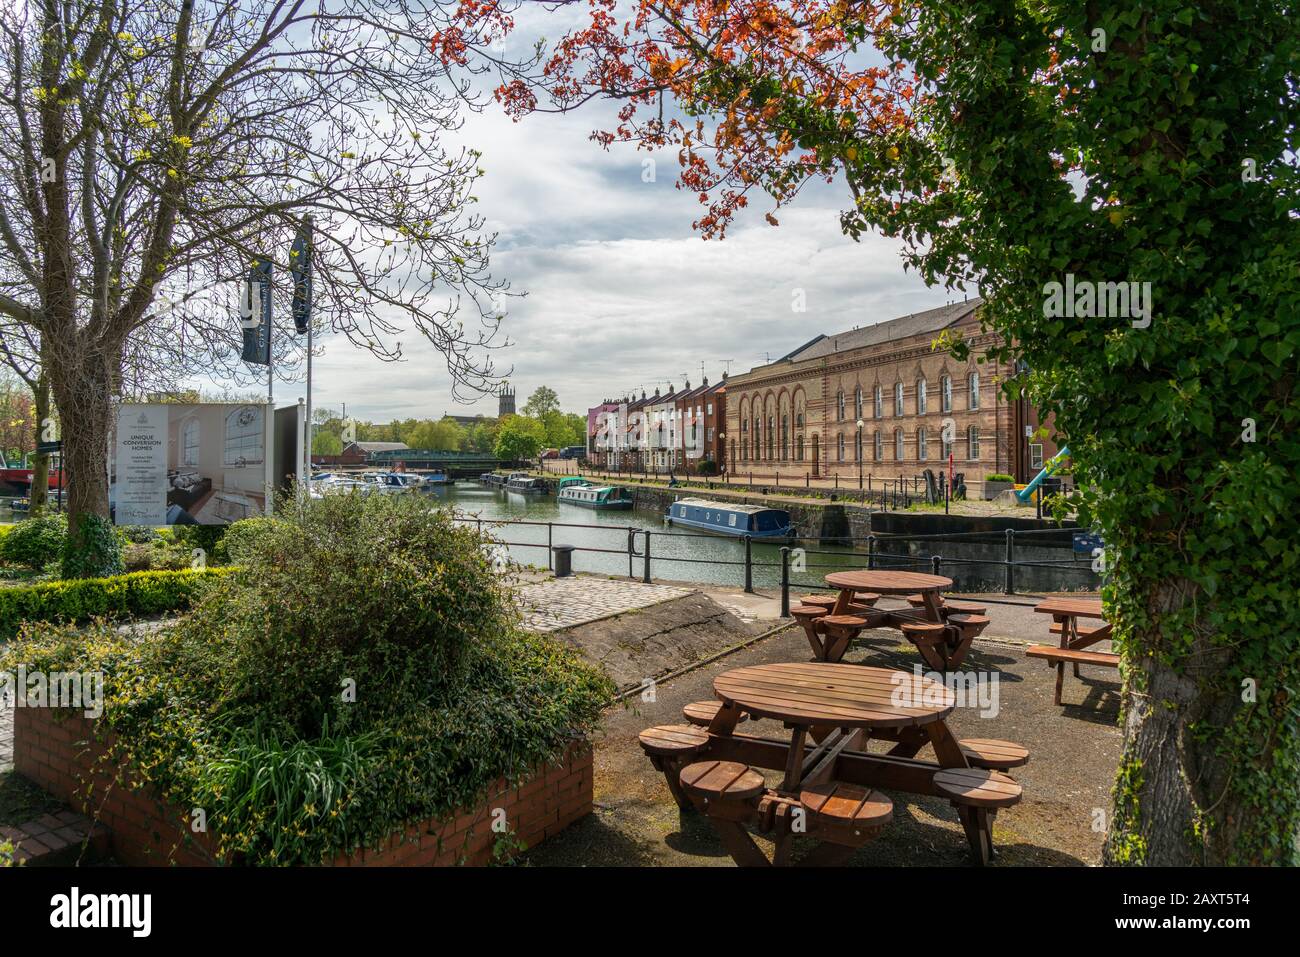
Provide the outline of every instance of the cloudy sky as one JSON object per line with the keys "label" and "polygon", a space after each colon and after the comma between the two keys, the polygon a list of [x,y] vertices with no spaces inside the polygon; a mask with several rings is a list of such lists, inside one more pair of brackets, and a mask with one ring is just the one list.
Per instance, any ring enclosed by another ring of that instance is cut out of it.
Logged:
{"label": "cloudy sky", "polygon": [[[509,300],[504,328],[513,346],[496,352],[497,367],[508,370],[521,402],[539,384],[554,388],[567,411],[582,411],[606,397],[701,380],[701,367],[712,382],[728,367],[733,375],[787,352],[813,336],[869,324],[945,303],[954,294],[926,287],[913,273],[903,273],[897,244],[874,235],[855,243],[839,232],[838,213],[848,199],[843,186],[817,186],[779,214],[779,228],[763,220],[767,207],[758,201],[734,224],[725,240],[702,241],[690,226],[702,210],[694,196],[676,189],[676,153],[655,155],[654,182],[644,182],[643,163],[649,154],[622,146],[606,152],[587,138],[594,128],[608,128],[609,106],[594,104],[572,115],[537,115],[515,124],[494,106],[468,118],[453,140],[481,150],[485,176],[474,190],[489,230],[500,232],[491,270],[526,296]],[[403,336],[404,363],[384,363],[340,340],[328,339],[315,365],[313,403],[371,420],[496,412],[494,397],[467,406],[452,401],[444,362],[426,342]],[[305,394],[304,383],[276,383],[277,406]],[[791,304],[800,289],[807,309],[795,313]]]}

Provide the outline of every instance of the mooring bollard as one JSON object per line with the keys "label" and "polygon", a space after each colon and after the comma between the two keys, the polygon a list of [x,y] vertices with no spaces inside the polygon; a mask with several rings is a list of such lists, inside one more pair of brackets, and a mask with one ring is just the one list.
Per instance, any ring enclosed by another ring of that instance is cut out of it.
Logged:
{"label": "mooring bollard", "polygon": [[868,556],[868,560],[867,564],[868,570],[875,570],[875,555],[876,537],[872,535],[867,536]]}
{"label": "mooring bollard", "polygon": [[572,576],[572,556],[575,546],[561,544],[550,547],[553,557],[554,577],[559,578]]}
{"label": "mooring bollard", "polygon": [[651,583],[651,543],[650,545],[651,533],[649,530],[645,530],[645,545],[643,569],[643,583]]}
{"label": "mooring bollard", "polygon": [[781,563],[782,567],[781,578],[781,618],[787,618],[790,614],[790,555],[791,549],[784,545],[781,549]]}
{"label": "mooring bollard", "polygon": [[752,541],[751,536],[747,535],[744,537],[745,551],[745,576],[744,591],[747,593],[753,593],[752,567]]}

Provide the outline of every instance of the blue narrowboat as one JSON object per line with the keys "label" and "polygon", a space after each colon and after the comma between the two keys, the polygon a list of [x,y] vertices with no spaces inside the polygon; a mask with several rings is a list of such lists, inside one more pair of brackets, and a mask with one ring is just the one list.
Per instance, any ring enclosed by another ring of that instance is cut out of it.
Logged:
{"label": "blue narrowboat", "polygon": [[721,502],[695,498],[686,498],[673,503],[665,517],[670,525],[688,527],[731,536],[758,538],[783,538],[795,534],[786,510]]}

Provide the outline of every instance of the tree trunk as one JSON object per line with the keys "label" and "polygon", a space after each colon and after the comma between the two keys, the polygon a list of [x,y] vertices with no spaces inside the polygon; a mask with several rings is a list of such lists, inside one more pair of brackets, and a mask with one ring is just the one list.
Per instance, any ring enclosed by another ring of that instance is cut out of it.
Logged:
{"label": "tree trunk", "polygon": [[60,412],[63,447],[63,473],[66,477],[65,498],[69,519],[69,538],[73,548],[80,542],[82,521],[87,514],[108,518],[108,445],[120,365],[120,355],[107,353],[102,348],[74,348],[54,349],[48,371],[55,401]]}
{"label": "tree trunk", "polygon": [[[43,511],[48,499],[49,456],[44,454],[35,454],[32,459],[32,475],[29,499],[29,513],[33,518]],[[33,393],[34,425],[35,439],[38,444],[44,440],[45,424],[51,416],[50,387],[48,378],[43,372],[37,380]]]}
{"label": "tree trunk", "polygon": [[[1177,671],[1158,656],[1164,643],[1154,636],[1140,635],[1124,643],[1126,668],[1123,697],[1124,747],[1114,793],[1114,811],[1103,853],[1105,864],[1159,866],[1284,864],[1294,855],[1292,824],[1242,783],[1266,781],[1287,771],[1274,762],[1286,750],[1271,746],[1293,726],[1286,694],[1269,694],[1269,686],[1243,688],[1233,674],[1259,643],[1267,644],[1273,637],[1264,629],[1231,645],[1198,633],[1177,656],[1180,666]],[[1165,610],[1195,595],[1203,602],[1207,598],[1183,582],[1166,582],[1160,589]],[[1257,749],[1223,747],[1225,735],[1246,728],[1258,743]]]}

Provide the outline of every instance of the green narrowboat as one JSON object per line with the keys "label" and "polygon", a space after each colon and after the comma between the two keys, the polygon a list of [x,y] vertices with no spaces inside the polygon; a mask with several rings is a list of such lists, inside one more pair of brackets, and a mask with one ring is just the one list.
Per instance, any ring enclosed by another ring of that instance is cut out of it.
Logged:
{"label": "green narrowboat", "polygon": [[588,484],[570,484],[560,489],[557,495],[558,502],[601,510],[630,510],[633,506],[633,497],[627,489],[617,486],[596,486]]}

